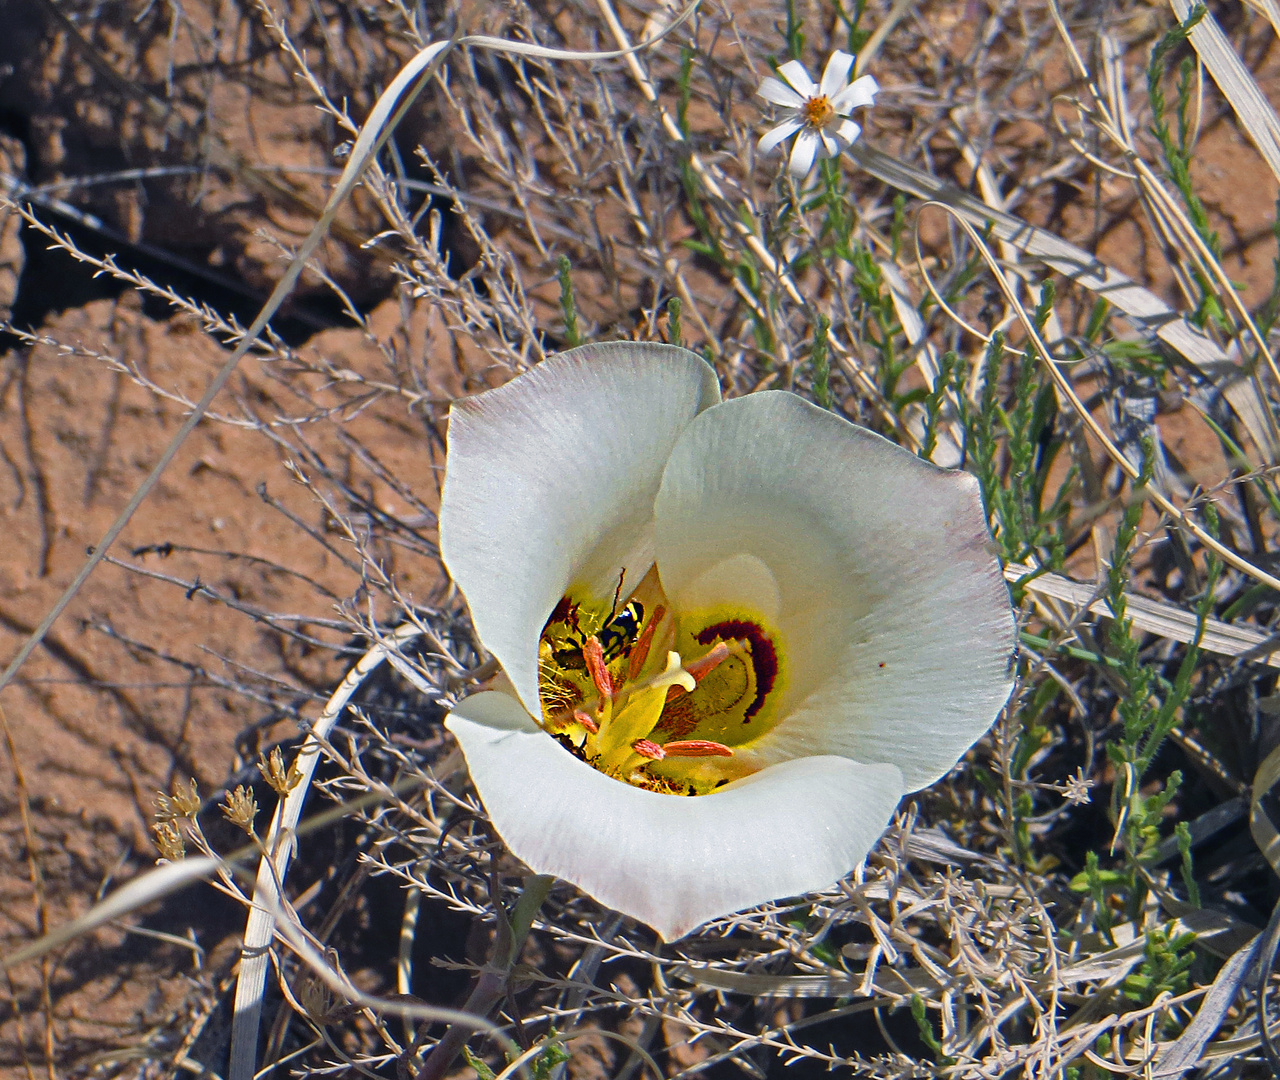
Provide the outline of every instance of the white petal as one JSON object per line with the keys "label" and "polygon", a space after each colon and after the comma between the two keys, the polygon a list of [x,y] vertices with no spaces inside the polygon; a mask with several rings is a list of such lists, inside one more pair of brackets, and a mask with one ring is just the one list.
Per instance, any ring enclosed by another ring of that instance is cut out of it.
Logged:
{"label": "white petal", "polygon": [[847,85],[849,73],[854,63],[854,57],[846,52],[837,50],[832,53],[823,71],[820,86],[820,93],[829,98],[833,97]]}
{"label": "white petal", "polygon": [[759,140],[758,149],[761,153],[767,153],[774,149],[778,144],[797,131],[803,126],[801,121],[797,119],[788,119],[768,132]]}
{"label": "white petal", "polygon": [[819,152],[819,157],[830,158],[837,156],[840,152],[842,148],[836,137],[824,131],[820,133],[821,146]]}
{"label": "white petal", "polygon": [[810,129],[804,129],[799,133],[793,146],[789,161],[789,170],[795,178],[804,178],[811,171],[814,159],[821,144],[818,134]]}
{"label": "white petal", "polygon": [[770,624],[776,623],[781,614],[782,596],[775,575],[761,559],[745,552],[738,552],[716,563],[691,580],[681,582],[680,605],[681,610],[710,609],[737,604],[741,605],[743,612],[757,615]]}
{"label": "white petal", "polygon": [[873,104],[875,96],[879,89],[875,79],[869,75],[864,75],[842,89],[832,97],[831,104],[838,114],[845,115],[854,108]]}
{"label": "white petal", "polygon": [[884,829],[903,792],[897,768],[863,765],[838,757],[816,757],[780,764],[704,796],[686,797],[654,793],[611,779],[573,756],[542,731],[532,731],[517,700],[492,691],[464,700],[445,722],[464,750],[472,779],[497,830],[511,851],[535,871],[566,879],[602,903],[651,925],[666,941],[678,938],[707,920],[777,898],[801,894],[833,884],[860,863]]}
{"label": "white petal", "polygon": [[804,98],[808,98],[815,95],[817,88],[803,65],[799,61],[793,60],[779,66],[778,72],[788,84]]}
{"label": "white petal", "polygon": [[503,667],[529,710],[538,708],[537,647],[544,623],[570,584],[610,601],[624,567],[627,589],[634,587],[652,563],[652,504],[667,457],[679,434],[695,415],[720,399],[715,372],[693,352],[667,345],[617,342],[584,346],[553,357],[503,387],[454,403],[450,415],[446,472],[440,512],[440,548],[447,567],[467,599],[477,634]]}
{"label": "white petal", "polygon": [[757,91],[757,95],[772,103],[793,108],[797,108],[803,105],[805,100],[801,95],[781,81],[772,77],[766,77],[760,85]]}
{"label": "white petal", "polygon": [[842,149],[846,148],[856,142],[862,130],[860,125],[854,121],[850,120],[845,120],[839,126],[836,131],[836,136],[842,143]]}
{"label": "white petal", "polygon": [[655,506],[655,536],[659,573],[674,610],[681,611],[690,590],[713,566],[741,553],[756,557],[770,569],[782,600],[776,626],[785,670],[771,713],[785,718],[738,756],[745,762],[764,764],[812,754],[838,754],[862,762],[887,762],[900,767],[909,791],[926,786],[944,774],[990,725],[1012,688],[1007,663],[1015,644],[1014,623],[1006,586],[992,548],[976,480],[968,474],[939,469],[872,433],[785,392],[763,392],[727,402],[704,413],[688,427],[671,455]]}

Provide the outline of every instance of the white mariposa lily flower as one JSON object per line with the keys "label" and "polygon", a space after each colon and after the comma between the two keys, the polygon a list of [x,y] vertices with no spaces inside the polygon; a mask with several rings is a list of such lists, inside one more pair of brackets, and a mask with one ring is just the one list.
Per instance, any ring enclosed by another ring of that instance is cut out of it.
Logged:
{"label": "white mariposa lily flower", "polygon": [[658,344],[609,343],[579,347],[548,360],[506,385],[453,405],[439,533],[443,560],[467,599],[478,636],[504,668],[499,687],[462,700],[445,723],[464,751],[474,784],[500,836],[534,872],[557,875],[672,940],[715,916],[828,886],[860,864],[904,795],[939,780],[986,730],[1008,695],[1015,624],[974,478],[936,466],[788,392],[763,392],[722,402],[713,369],[689,350]]}
{"label": "white mariposa lily flower", "polygon": [[781,65],[777,72],[783,79],[766,77],[756,92],[760,97],[787,110],[783,121],[763,136],[758,143],[759,151],[766,154],[794,133],[796,137],[789,159],[789,171],[799,179],[809,174],[816,158],[835,157],[858,139],[862,129],[858,123],[848,118],[854,108],[873,104],[879,86],[871,75],[864,75],[850,82],[848,77],[855,59],[850,54],[837,50],[829,58],[819,84],[814,84],[803,64],[794,60]]}

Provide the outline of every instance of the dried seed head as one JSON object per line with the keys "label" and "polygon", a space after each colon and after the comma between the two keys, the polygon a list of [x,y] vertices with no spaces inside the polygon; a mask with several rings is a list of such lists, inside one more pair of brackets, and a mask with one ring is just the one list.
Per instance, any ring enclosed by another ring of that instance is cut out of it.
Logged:
{"label": "dried seed head", "polygon": [[229,821],[251,835],[258,808],[253,791],[239,784],[235,790],[229,793],[220,808]]}
{"label": "dried seed head", "polygon": [[[307,971],[293,985],[293,995],[310,1020],[322,1026],[326,1026],[350,1018],[351,1006],[337,997],[329,986],[317,972]],[[325,948],[324,959],[336,973],[342,974],[342,968],[336,951],[332,948]]]}
{"label": "dried seed head", "polygon": [[1079,767],[1075,775],[1068,777],[1064,784],[1057,786],[1056,790],[1063,794],[1069,804],[1073,806],[1082,806],[1091,803],[1091,789],[1094,783],[1085,776],[1083,767]]}
{"label": "dried seed head", "polygon": [[286,770],[282,753],[279,747],[274,747],[269,756],[260,759],[258,767],[264,779],[282,799],[301,781],[302,776],[296,757]]}
{"label": "dried seed head", "polygon": [[155,843],[163,859],[173,862],[180,860],[185,856],[185,844],[180,828],[171,820],[159,821],[152,827]]}
{"label": "dried seed head", "polygon": [[190,778],[185,785],[180,781],[175,781],[172,797],[172,802],[182,815],[192,819],[196,817],[201,807],[201,802],[195,778]]}
{"label": "dried seed head", "polygon": [[326,1024],[334,1011],[337,1000],[328,986],[318,977],[308,971],[294,987],[294,995],[307,1016],[314,1022],[322,1025]]}
{"label": "dried seed head", "polygon": [[185,785],[182,781],[175,782],[172,794],[168,795],[162,792],[157,792],[155,817],[159,823],[171,822],[180,817],[195,818],[201,806],[201,801],[195,779],[191,778]]}

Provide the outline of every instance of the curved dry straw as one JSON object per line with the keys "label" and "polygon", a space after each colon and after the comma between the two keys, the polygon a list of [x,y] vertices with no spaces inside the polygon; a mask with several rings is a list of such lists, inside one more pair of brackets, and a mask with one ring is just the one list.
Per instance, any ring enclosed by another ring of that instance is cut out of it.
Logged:
{"label": "curved dry straw", "polygon": [[[406,63],[375,104],[360,131],[345,166],[321,214],[264,305],[126,506],[92,550],[79,572],[0,675],[0,690],[13,678],[105,556],[258,338],[295,286],[305,266],[328,233],[339,210],[429,80],[436,74],[451,48],[464,46],[548,60],[591,62],[629,57],[652,46],[685,22],[695,13],[700,0],[693,0],[658,32],[638,44],[609,52],[557,49],[483,35],[462,35],[428,44]],[[254,1074],[258,1026],[271,942],[277,928],[291,940],[296,929],[280,918],[280,889],[290,860],[299,819],[322,742],[364,677],[420,630],[407,625],[373,646],[358,662],[329,701],[300,752],[299,761],[304,778],[277,808],[258,873],[244,941],[244,954],[235,997],[230,1080],[250,1080]],[[0,960],[0,970],[25,962],[177,889],[229,871],[232,861],[201,857],[163,866],[122,887],[84,916]],[[471,1030],[494,1030],[486,1019],[447,1010],[380,1002],[379,1009],[468,1025]],[[330,986],[356,1002],[359,992],[331,971],[321,978],[338,980]],[[315,966],[313,957],[303,948],[298,954]]]}
{"label": "curved dry straw", "polygon": [[7,686],[98,565],[229,380],[241,360],[255,344],[268,323],[292,291],[311,256],[328,233],[340,208],[428,81],[437,72],[449,50],[459,45],[536,58],[570,61],[598,61],[625,57],[651,47],[690,18],[702,0],[692,0],[678,16],[652,37],[628,48],[601,52],[554,49],[482,35],[465,35],[429,44],[410,60],[378,99],[360,131],[346,165],[321,214],[254,321],[122,511],[92,551],[80,571],[0,675],[0,690]]}
{"label": "curved dry straw", "polygon": [[[1133,481],[1139,480],[1140,470],[1121,452],[1077,395],[1071,382],[1063,374],[1059,366],[993,253],[978,232],[960,212],[945,202],[931,201],[923,205],[937,207],[952,216],[965,232],[985,263],[1011,308],[1016,314],[1033,348],[1045,365],[1055,385],[1086,427],[1118,467]],[[1141,493],[1180,526],[1192,534],[1203,545],[1236,569],[1280,592],[1280,579],[1258,567],[1216,539],[1154,486],[1146,484]],[[946,310],[951,311],[928,275],[924,274],[925,283],[935,301]],[[972,333],[982,339],[986,336],[962,323]]]}
{"label": "curved dry straw", "polygon": [[[57,928],[33,942],[0,957],[0,971],[6,971],[42,957],[91,932],[193,884],[221,877],[227,881],[247,875],[241,866],[262,854],[262,846],[252,842],[225,856],[192,856],[163,864],[139,876],[106,897],[81,916]],[[349,1002],[381,1012],[434,1021],[467,1025],[476,1030],[484,1030],[502,1040],[501,1028],[485,1019],[463,1011],[398,1000],[382,999],[359,990],[343,974],[329,965],[278,897],[278,891],[260,898],[287,944],[327,987]],[[384,800],[384,793],[374,792],[336,806],[314,816],[292,833],[290,840],[330,826],[336,820]]]}

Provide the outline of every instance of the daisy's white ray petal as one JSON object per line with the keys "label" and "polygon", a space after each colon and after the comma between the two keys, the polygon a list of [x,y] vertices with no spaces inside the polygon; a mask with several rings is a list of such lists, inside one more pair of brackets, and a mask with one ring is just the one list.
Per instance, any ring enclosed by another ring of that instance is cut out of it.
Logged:
{"label": "daisy's white ray petal", "polygon": [[846,120],[841,123],[836,132],[837,137],[842,140],[846,146],[851,145],[857,140],[861,132],[861,127],[857,122],[850,120]]}
{"label": "daisy's white ray petal", "polygon": [[872,105],[879,88],[873,76],[864,75],[837,92],[831,97],[831,103],[839,115],[847,115],[853,108]]}
{"label": "daisy's white ray petal", "polygon": [[828,158],[837,156],[841,149],[840,145],[836,138],[830,133],[824,131],[820,133],[821,144],[821,148],[819,156]]}
{"label": "daisy's white ray petal", "polygon": [[848,76],[854,62],[854,56],[836,49],[831,55],[824,69],[821,79],[819,92],[830,99],[845,87],[848,81]]}
{"label": "daisy's white ray petal", "polygon": [[768,132],[759,140],[758,149],[760,153],[768,153],[789,136],[800,130],[802,123],[799,119],[788,119]]}
{"label": "daisy's white ray petal", "polygon": [[811,169],[816,155],[819,149],[821,142],[816,132],[806,128],[800,131],[793,146],[789,161],[789,169],[792,175],[799,179],[807,176]]}
{"label": "daisy's white ray petal", "polygon": [[445,564],[467,598],[479,637],[498,660],[530,712],[539,710],[537,660],[539,636],[549,615],[570,584],[608,602],[625,567],[624,593],[636,585],[652,563],[652,504],[670,448],[693,417],[720,399],[714,370],[692,352],[665,344],[617,342],[584,346],[549,359],[513,383],[455,403],[450,414],[446,476],[440,508],[440,545]]}
{"label": "daisy's white ray petal", "polygon": [[758,95],[771,103],[794,108],[798,108],[804,104],[804,98],[794,90],[778,79],[771,77],[766,77],[762,81],[757,91]]}
{"label": "daisy's white ray petal", "polygon": [[1007,589],[993,553],[975,478],[940,468],[787,392],[764,392],[733,400],[706,412],[686,429],[669,460],[655,507],[656,554],[663,584],[677,611],[691,585],[724,559],[746,552],[770,568],[782,602],[776,625],[787,673],[769,714],[784,719],[736,756],[745,764],[763,765],[807,754],[839,754],[857,761],[894,763],[902,770],[908,791],[924,787],[946,773],[990,724],[1011,690],[1008,661],[1016,640]]}
{"label": "daisy's white ray petal", "polygon": [[793,60],[779,66],[778,72],[793,89],[805,99],[816,95],[817,89],[804,66],[798,61]]}
{"label": "daisy's white ray petal", "polygon": [[535,871],[564,878],[610,907],[644,921],[668,940],[676,939],[707,920],[783,896],[802,894],[832,884],[860,863],[884,829],[903,792],[900,772],[891,765],[863,765],[841,757],[811,757],[777,765],[704,796],[686,797],[654,793],[612,779],[574,757],[543,732],[532,730],[519,701],[492,691],[465,700],[445,722],[464,750],[471,776],[495,827],[512,852]]}

